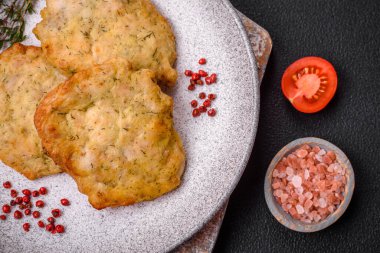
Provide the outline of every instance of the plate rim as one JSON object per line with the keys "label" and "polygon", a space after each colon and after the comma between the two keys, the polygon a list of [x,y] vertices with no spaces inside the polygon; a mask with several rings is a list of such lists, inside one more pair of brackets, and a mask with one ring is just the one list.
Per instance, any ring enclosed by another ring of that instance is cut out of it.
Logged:
{"label": "plate rim", "polygon": [[238,167],[237,175],[230,186],[225,192],[219,200],[213,211],[209,213],[204,221],[197,226],[193,226],[195,227],[187,233],[187,235],[177,242],[175,242],[168,246],[167,252],[170,252],[180,245],[184,242],[188,240],[196,233],[201,229],[213,218],[215,214],[223,205],[229,198],[235,189],[241,178],[245,170],[252,153],[253,147],[256,137],[259,120],[260,108],[260,84],[258,76],[258,71],[256,59],[246,30],[235,8],[229,0],[221,0],[221,4],[225,6],[237,25],[242,39],[246,48],[248,55],[250,64],[250,69],[252,69],[253,81],[251,84],[253,88],[253,104],[257,109],[254,115],[254,121],[252,127],[253,131],[248,144],[248,148],[245,153],[244,157]]}

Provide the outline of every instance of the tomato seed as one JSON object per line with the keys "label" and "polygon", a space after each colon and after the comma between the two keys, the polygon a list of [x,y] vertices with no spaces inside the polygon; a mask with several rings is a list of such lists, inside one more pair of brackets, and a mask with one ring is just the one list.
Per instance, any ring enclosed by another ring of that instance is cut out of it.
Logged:
{"label": "tomato seed", "polygon": [[185,70],[185,73],[184,74],[189,77],[191,77],[193,73],[191,70]]}
{"label": "tomato seed", "polygon": [[36,203],[36,206],[40,208],[43,208],[45,204],[42,200],[38,200]]}
{"label": "tomato seed", "polygon": [[70,204],[69,200],[65,198],[63,199],[61,199],[61,204],[64,206],[69,206]]}
{"label": "tomato seed", "polygon": [[208,112],[208,116],[213,117],[216,115],[216,110],[212,108],[213,109],[208,110],[207,114]]}
{"label": "tomato seed", "polygon": [[22,212],[21,212],[18,210],[17,209],[14,213],[14,218],[17,219],[21,219],[23,216]]}
{"label": "tomato seed", "polygon": [[7,181],[3,183],[3,187],[7,189],[11,188],[12,186],[10,182],[8,181]]}
{"label": "tomato seed", "polygon": [[207,64],[205,63],[207,62],[205,58],[201,58],[202,59],[199,59],[198,63],[201,65]]}
{"label": "tomato seed", "polygon": [[2,206],[2,211],[5,213],[10,213],[11,211],[11,207],[8,205],[6,204]]}
{"label": "tomato seed", "polygon": [[37,219],[41,216],[40,212],[38,211],[34,211],[32,214],[33,217]]}

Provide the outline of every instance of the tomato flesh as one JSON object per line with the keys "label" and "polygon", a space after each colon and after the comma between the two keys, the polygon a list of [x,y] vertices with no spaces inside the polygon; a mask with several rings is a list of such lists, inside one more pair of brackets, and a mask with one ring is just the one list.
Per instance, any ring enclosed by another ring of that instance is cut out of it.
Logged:
{"label": "tomato flesh", "polygon": [[337,89],[337,76],[334,68],[331,63],[319,57],[304,57],[291,64],[286,70],[282,78],[282,82],[281,84],[283,93],[296,109],[305,113],[314,113],[323,109],[332,99]]}

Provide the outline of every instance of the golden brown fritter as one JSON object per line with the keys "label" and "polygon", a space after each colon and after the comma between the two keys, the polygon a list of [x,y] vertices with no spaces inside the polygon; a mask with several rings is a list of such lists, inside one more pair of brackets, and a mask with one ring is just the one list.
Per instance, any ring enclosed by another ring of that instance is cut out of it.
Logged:
{"label": "golden brown fritter", "polygon": [[35,110],[41,98],[54,87],[65,80],[58,70],[46,62],[41,49],[37,47],[15,44],[0,55],[0,152],[0,159],[7,165],[13,168],[31,180],[45,176],[55,174],[61,172],[60,168],[47,156],[45,155],[39,138],[33,122]]}
{"label": "golden brown fritter", "polygon": [[109,0],[105,1],[91,0],[46,0],[47,6],[41,12],[42,20],[34,30],[35,35],[40,39],[43,49],[51,63],[55,66],[71,74],[88,68],[95,64],[100,64],[116,57],[121,57],[130,61],[135,70],[144,68],[154,70],[159,81],[169,86],[175,84],[177,76],[176,70],[172,67],[176,59],[175,39],[170,26],[166,19],[160,14],[149,0]]}
{"label": "golden brown fritter", "polygon": [[76,181],[81,192],[88,195],[90,203],[97,209],[113,206],[129,205],[135,203],[156,198],[174,189],[179,185],[184,166],[185,156],[181,141],[173,125],[173,99],[163,93],[158,85],[153,81],[155,77],[153,71],[147,70],[132,71],[128,62],[121,60],[113,60],[104,64],[79,72],[49,93],[41,102],[35,113],[35,124],[44,146],[55,162],[63,167]]}

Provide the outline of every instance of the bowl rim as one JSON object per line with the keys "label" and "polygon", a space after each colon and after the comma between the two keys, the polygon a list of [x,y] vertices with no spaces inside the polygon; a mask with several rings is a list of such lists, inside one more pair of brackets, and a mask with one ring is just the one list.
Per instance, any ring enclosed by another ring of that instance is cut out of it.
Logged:
{"label": "bowl rim", "polygon": [[[277,221],[278,221],[283,225],[288,228],[295,231],[307,233],[319,231],[326,228],[336,222],[343,214],[346,210],[352,198],[355,185],[355,178],[352,166],[348,158],[342,150],[333,144],[325,140],[314,137],[306,137],[297,139],[289,143],[280,150],[273,158],[267,170],[265,178],[264,186],[265,200],[270,211]],[[277,202],[273,196],[272,181],[272,172],[278,163],[284,156],[289,154],[298,148],[306,144],[313,146],[317,145],[324,149],[330,150],[334,151],[340,164],[344,166],[346,170],[347,182],[344,194],[344,199],[335,212],[331,214],[321,222],[308,224],[293,218],[287,213],[282,208]]]}

